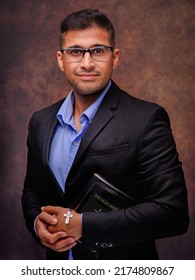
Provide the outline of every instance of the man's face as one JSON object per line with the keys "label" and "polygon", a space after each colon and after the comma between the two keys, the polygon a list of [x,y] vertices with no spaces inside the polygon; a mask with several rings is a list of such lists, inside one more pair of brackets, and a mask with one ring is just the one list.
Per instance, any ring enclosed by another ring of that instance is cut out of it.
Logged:
{"label": "man's face", "polygon": [[[73,89],[76,94],[82,95],[86,95],[100,92],[106,86],[112,75],[112,71],[116,66],[118,62],[119,54],[119,50],[115,49],[112,53],[110,50],[107,56],[103,61],[97,61],[92,58],[89,52],[86,52],[84,56],[81,61],[77,62],[73,62],[68,60],[66,54],[63,54],[58,50],[57,55],[58,63],[60,68],[64,73],[67,80]],[[110,46],[109,35],[107,31],[101,28],[94,27],[87,29],[67,32],[64,36],[64,44],[63,48],[77,47],[87,49],[92,48],[98,46]]]}

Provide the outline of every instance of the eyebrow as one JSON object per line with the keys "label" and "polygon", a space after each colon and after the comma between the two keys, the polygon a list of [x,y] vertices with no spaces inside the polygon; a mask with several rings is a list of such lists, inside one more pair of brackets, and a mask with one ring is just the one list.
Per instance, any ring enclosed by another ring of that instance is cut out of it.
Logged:
{"label": "eyebrow", "polygon": [[[105,46],[105,44],[95,44],[93,45],[88,48],[87,49],[92,48],[96,47]],[[74,45],[67,47],[70,48],[80,48],[85,49],[87,48],[85,48],[79,45]]]}

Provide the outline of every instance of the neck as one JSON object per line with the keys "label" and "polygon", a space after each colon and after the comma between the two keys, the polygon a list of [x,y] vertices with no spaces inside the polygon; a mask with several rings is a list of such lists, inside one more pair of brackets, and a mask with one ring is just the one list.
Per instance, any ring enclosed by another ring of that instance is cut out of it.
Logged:
{"label": "neck", "polygon": [[94,103],[97,98],[99,97],[100,93],[95,93],[97,94],[82,95],[74,94],[74,99],[75,97],[74,104],[74,114],[76,114],[80,116],[90,105]]}
{"label": "neck", "polygon": [[74,101],[74,110],[73,114],[74,120],[75,125],[78,131],[81,129],[81,125],[80,124],[79,119],[82,113],[99,97],[100,93],[94,94],[84,95],[78,95],[74,93],[75,100]]}

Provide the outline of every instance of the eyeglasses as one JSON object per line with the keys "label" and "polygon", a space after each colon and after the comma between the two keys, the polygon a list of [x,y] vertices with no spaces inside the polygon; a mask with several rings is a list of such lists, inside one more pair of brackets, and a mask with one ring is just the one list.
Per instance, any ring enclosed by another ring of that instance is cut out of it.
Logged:
{"label": "eyeglasses", "polygon": [[113,47],[109,46],[103,46],[105,45],[101,46],[100,46],[87,49],[81,48],[65,48],[61,49],[62,54],[66,55],[65,56],[65,59],[69,62],[80,62],[83,58],[86,52],[89,52],[90,56],[96,61],[105,61],[108,59],[110,52],[114,51],[113,50]]}

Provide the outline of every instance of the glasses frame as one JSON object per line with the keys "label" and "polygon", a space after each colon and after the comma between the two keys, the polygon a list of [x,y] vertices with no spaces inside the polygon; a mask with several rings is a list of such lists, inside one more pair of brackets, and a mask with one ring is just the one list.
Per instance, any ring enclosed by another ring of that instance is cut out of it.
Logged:
{"label": "glasses frame", "polygon": [[[74,62],[80,62],[84,57],[87,52],[89,53],[92,59],[96,61],[93,56],[92,53],[93,50],[98,49],[109,48],[111,51],[112,53],[114,48],[110,46],[103,45],[99,45],[101,46],[98,46],[86,49],[84,48],[76,47],[64,48],[60,50],[63,55],[64,51],[73,50],[78,50],[82,51],[83,55],[82,53],[82,58],[79,60]],[[97,61],[99,61],[98,59]]]}

